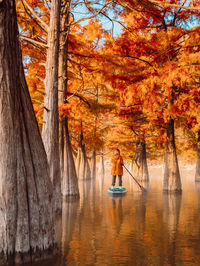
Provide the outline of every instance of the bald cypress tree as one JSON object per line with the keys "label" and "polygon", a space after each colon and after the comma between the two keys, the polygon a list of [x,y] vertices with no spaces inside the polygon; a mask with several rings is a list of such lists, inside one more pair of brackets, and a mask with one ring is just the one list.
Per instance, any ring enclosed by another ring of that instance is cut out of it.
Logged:
{"label": "bald cypress tree", "polygon": [[54,247],[56,242],[55,235],[52,189],[51,179],[50,181],[47,159],[32,105],[25,79],[20,48],[18,40],[18,31],[15,4],[15,0],[0,0],[0,252],[2,260],[7,260],[11,258],[15,261],[20,262],[24,262],[33,260],[37,257],[41,257],[47,252],[51,251]]}

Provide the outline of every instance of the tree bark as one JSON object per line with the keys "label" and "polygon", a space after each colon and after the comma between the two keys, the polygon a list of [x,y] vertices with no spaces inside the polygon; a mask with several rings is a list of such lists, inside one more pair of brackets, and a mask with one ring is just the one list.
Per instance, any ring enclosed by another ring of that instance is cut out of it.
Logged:
{"label": "tree bark", "polygon": [[[76,196],[79,195],[78,180],[74,161],[71,144],[69,133],[68,124],[68,119],[64,114],[59,122],[59,143],[60,161],[61,171],[62,189],[62,194],[64,197],[72,195]],[[61,28],[60,41],[59,66],[59,81],[58,85],[59,89],[59,106],[67,102],[67,96],[68,74],[68,40],[69,28],[68,23],[70,3],[72,1],[68,0],[70,1],[66,1],[65,5],[62,10]]]}
{"label": "tree bark", "polygon": [[98,175],[99,177],[104,178],[105,172],[104,161],[103,150],[102,148],[100,159],[98,170]]}
{"label": "tree bark", "polygon": [[197,155],[196,170],[195,177],[195,181],[198,182],[200,181],[200,130],[198,131],[197,146]]}
{"label": "tree bark", "polygon": [[148,182],[149,180],[149,176],[147,163],[146,152],[146,143],[140,140],[136,142],[136,150],[133,167],[133,174],[138,180],[139,181],[144,182]]}
{"label": "tree bark", "polygon": [[91,171],[89,163],[87,157],[85,147],[86,146],[82,143],[83,139],[83,133],[81,128],[81,133],[79,139],[79,144],[77,157],[76,164],[76,169],[78,177],[81,180],[87,180],[91,179]]}
{"label": "tree bark", "polygon": [[63,138],[64,138],[63,142],[62,151],[61,149],[62,155],[62,194],[64,197],[69,196],[79,196],[78,180],[76,172],[75,165],[73,157],[71,144],[69,135],[68,126],[68,121],[67,116],[62,123],[62,130],[61,128]]}
{"label": "tree bark", "polygon": [[94,151],[92,152],[91,161],[91,173],[92,179],[96,179],[96,151]]}
{"label": "tree bark", "polygon": [[52,0],[51,3],[50,20],[50,24],[48,34],[48,44],[47,55],[46,70],[45,85],[44,108],[44,113],[42,135],[43,140],[45,148],[50,169],[50,174],[51,180],[54,186],[55,206],[56,210],[61,208],[61,180],[60,173],[59,150],[59,131],[58,108],[58,62],[59,44],[60,22],[60,12],[61,0]]}
{"label": "tree bark", "polygon": [[56,243],[52,193],[53,191],[51,182],[49,176],[49,170],[46,155],[35,116],[32,104],[25,79],[22,62],[21,51],[18,40],[18,31],[15,4],[15,0],[1,0],[0,3],[0,141],[0,243],[1,265],[11,259],[11,263],[17,262],[22,263],[43,257],[46,252],[52,250]]}
{"label": "tree bark", "polygon": [[165,162],[164,178],[163,189],[164,191],[175,192],[181,192],[182,188],[181,187],[181,182],[179,168],[177,156],[176,151],[175,141],[174,130],[174,120],[172,119],[171,118],[167,125],[166,132],[167,130],[167,141],[166,145]]}

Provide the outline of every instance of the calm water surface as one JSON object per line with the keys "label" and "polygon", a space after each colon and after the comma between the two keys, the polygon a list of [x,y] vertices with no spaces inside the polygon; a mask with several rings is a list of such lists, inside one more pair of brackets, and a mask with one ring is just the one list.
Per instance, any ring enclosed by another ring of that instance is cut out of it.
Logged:
{"label": "calm water surface", "polygon": [[194,179],[195,168],[191,166],[182,166],[181,171],[183,190],[182,195],[163,194],[162,189],[163,170],[159,167],[153,167],[149,168],[150,174],[150,181],[149,185],[145,184],[148,189],[147,193],[142,193],[131,179],[126,174],[123,178],[123,184],[128,190],[127,195],[120,197],[113,197],[108,194],[107,190],[112,178],[108,175],[103,178],[98,176],[96,183],[92,182],[80,182],[80,189],[81,195],[80,200],[75,200],[63,203],[63,216],[58,218],[57,227],[59,242],[59,246],[63,256],[39,265],[53,265],[57,266],[72,265],[183,265],[200,265],[200,183],[195,184]]}

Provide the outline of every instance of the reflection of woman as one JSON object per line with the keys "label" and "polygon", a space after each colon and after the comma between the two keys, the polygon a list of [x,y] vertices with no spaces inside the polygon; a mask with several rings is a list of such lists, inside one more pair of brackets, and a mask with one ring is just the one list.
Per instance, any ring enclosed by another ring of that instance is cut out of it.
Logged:
{"label": "reflection of woman", "polygon": [[111,175],[113,176],[112,182],[112,186],[115,186],[116,178],[116,176],[118,176],[119,182],[119,186],[122,186],[122,182],[123,168],[123,159],[120,154],[120,150],[118,149],[116,149],[113,157],[111,161],[112,165]]}
{"label": "reflection of woman", "polygon": [[122,203],[122,199],[120,196],[118,199],[112,198],[112,209],[110,211],[112,219],[112,223],[114,226],[117,233],[121,232],[120,231],[123,219],[123,214]]}

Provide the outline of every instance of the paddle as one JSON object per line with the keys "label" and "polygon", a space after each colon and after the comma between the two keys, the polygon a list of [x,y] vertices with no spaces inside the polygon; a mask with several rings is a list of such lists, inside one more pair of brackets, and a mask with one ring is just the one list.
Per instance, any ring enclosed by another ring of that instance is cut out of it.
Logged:
{"label": "paddle", "polygon": [[146,192],[146,189],[142,186],[140,184],[134,177],[131,173],[126,167],[127,166],[123,165],[124,167],[134,180],[143,192]]}

